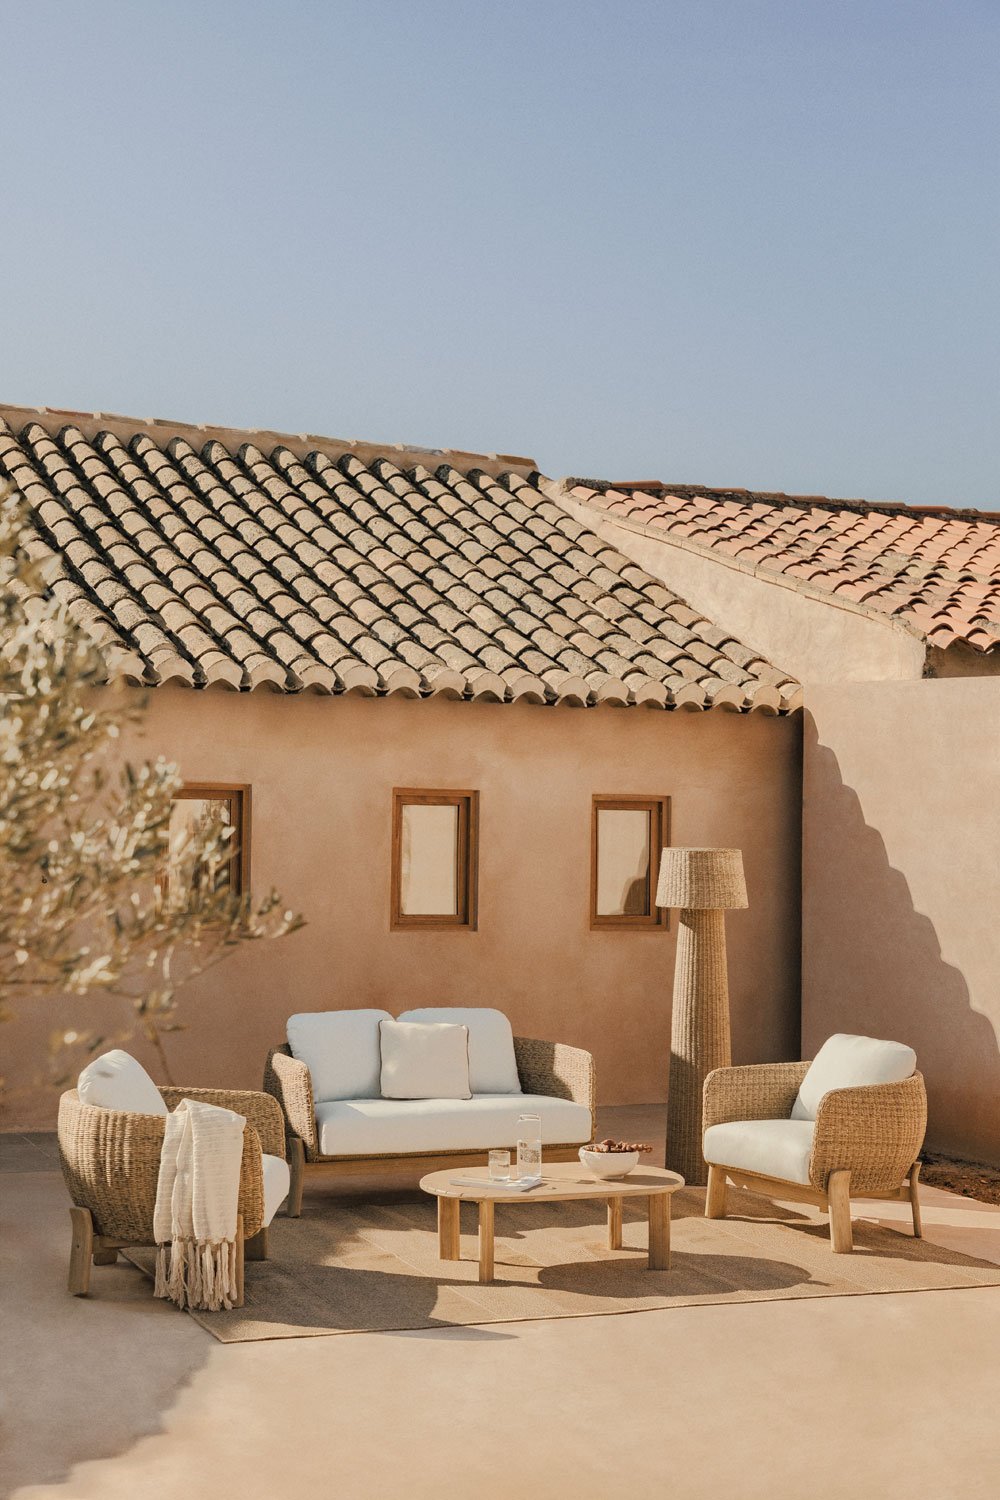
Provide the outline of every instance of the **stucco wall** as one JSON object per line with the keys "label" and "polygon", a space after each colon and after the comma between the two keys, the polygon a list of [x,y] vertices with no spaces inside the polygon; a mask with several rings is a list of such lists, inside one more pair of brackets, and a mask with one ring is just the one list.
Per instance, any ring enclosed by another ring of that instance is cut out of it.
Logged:
{"label": "stucco wall", "polygon": [[[191,1029],[168,1040],[174,1076],[182,1082],[257,1086],[267,1046],[283,1039],[285,1017],[294,1010],[379,1004],[395,1012],[418,1004],[489,1004],[505,1009],[519,1032],[576,1043],[595,1052],[601,1102],[637,1102],[663,1099],[675,932],[589,930],[590,801],[593,793],[669,794],[674,843],[743,847],[751,909],[728,916],[734,1047],[738,1061],[798,1056],[799,951],[800,725],[797,719],[635,709],[584,710],[535,706],[229,694],[166,687],[152,693],[143,741],[132,753],[176,757],[188,779],[253,783],[253,884],[259,891],[273,883],[309,923],[291,938],[239,953],[187,991],[181,1013]],[[389,932],[391,789],[395,786],[478,788],[481,793],[479,927],[477,932]],[[23,1085],[44,1061],[46,1037],[60,1007],[50,1003],[6,1029],[8,1082]],[[7,1123],[50,1123],[53,1097],[16,1093]],[[134,1049],[157,1075],[150,1049],[138,1042]],[[63,1013],[79,1020],[80,1001]]]}
{"label": "stucco wall", "polygon": [[610,518],[558,491],[556,498],[563,507],[713,620],[720,621],[740,639],[761,651],[767,658],[804,682],[891,680],[921,678],[926,653],[925,642],[896,622],[867,615],[829,597],[811,597],[800,588],[767,576],[736,560],[726,561],[716,553],[668,541],[627,520]]}
{"label": "stucco wall", "polygon": [[1000,1163],[1000,681],[954,680],[808,687],[804,737],[803,944],[803,1049],[808,1057],[834,1031],[859,1031],[903,1040],[914,1046],[930,1092],[929,1144],[974,1159]]}

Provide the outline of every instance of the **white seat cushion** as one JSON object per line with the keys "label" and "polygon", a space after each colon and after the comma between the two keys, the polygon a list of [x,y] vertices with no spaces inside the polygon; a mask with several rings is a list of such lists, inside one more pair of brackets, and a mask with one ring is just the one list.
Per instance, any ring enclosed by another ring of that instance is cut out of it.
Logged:
{"label": "white seat cushion", "polygon": [[455,1023],[467,1026],[469,1031],[469,1051],[470,1085],[473,1095],[520,1094],[522,1090],[517,1068],[510,1022],[501,1011],[489,1008],[456,1007],[410,1009],[399,1016],[399,1021],[430,1023]]}
{"label": "white seat cushion", "polygon": [[916,1066],[916,1055],[913,1049],[901,1043],[848,1034],[835,1034],[826,1041],[817,1054],[803,1080],[791,1112],[793,1120],[815,1120],[822,1097],[831,1090],[884,1083],[901,1082],[912,1075]]}
{"label": "white seat cushion", "polygon": [[535,1095],[494,1095],[462,1100],[370,1100],[332,1101],[316,1105],[320,1153],[332,1156],[399,1155],[516,1146],[520,1113],[539,1114],[543,1144],[583,1144],[591,1139],[591,1119],[588,1107],[567,1100]]}
{"label": "white seat cushion", "polygon": [[380,1091],[381,1056],[379,1038],[380,1020],[392,1020],[387,1011],[375,1009],[318,1012],[292,1015],[287,1022],[286,1036],[293,1056],[307,1065],[311,1076],[314,1097],[317,1101],[359,1098],[378,1098]]}
{"label": "white seat cushion", "polygon": [[120,1049],[113,1049],[92,1061],[79,1075],[77,1090],[82,1102],[92,1106],[130,1113],[165,1116],[170,1112],[155,1084],[141,1064],[128,1053]]}
{"label": "white seat cushion", "polygon": [[808,1168],[815,1126],[813,1121],[779,1119],[732,1122],[710,1126],[704,1133],[703,1154],[707,1162],[796,1183],[809,1184]]}
{"label": "white seat cushion", "polygon": [[398,1100],[453,1099],[469,1100],[472,1096],[469,1081],[469,1034],[466,1025],[403,1022],[387,1019],[380,1022],[381,1070],[381,1094],[383,1098]]}
{"label": "white seat cushion", "polygon": [[290,1172],[289,1165],[284,1159],[264,1153],[262,1157],[264,1209],[264,1227],[268,1226],[287,1195],[290,1184]]}

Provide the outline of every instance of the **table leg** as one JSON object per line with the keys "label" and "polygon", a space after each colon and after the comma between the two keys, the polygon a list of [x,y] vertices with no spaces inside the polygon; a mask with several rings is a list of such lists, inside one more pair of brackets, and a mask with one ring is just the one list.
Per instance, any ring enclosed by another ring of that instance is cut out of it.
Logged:
{"label": "table leg", "polygon": [[494,1201],[482,1200],[479,1205],[479,1283],[490,1283],[494,1277]]}
{"label": "table leg", "polygon": [[623,1206],[623,1201],[620,1197],[609,1197],[607,1207],[608,1231],[608,1250],[618,1250],[622,1248]]}
{"label": "table leg", "polygon": [[437,1199],[438,1207],[439,1256],[443,1260],[460,1260],[460,1199],[441,1196]]}
{"label": "table leg", "polygon": [[658,1193],[648,1196],[648,1215],[649,1227],[648,1232],[649,1254],[648,1267],[652,1270],[670,1270],[670,1231],[671,1197],[670,1193]]}

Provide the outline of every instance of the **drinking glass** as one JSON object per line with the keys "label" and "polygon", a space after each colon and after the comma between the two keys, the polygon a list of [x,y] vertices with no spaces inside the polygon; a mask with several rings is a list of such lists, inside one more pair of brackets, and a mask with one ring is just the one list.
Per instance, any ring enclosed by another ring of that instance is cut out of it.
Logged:
{"label": "drinking glass", "polygon": [[520,1181],[536,1183],[541,1181],[542,1144],[540,1115],[532,1114],[520,1115],[518,1121],[517,1159],[518,1177]]}
{"label": "drinking glass", "polygon": [[497,1182],[509,1182],[511,1178],[511,1154],[509,1149],[491,1149],[488,1154],[489,1180]]}

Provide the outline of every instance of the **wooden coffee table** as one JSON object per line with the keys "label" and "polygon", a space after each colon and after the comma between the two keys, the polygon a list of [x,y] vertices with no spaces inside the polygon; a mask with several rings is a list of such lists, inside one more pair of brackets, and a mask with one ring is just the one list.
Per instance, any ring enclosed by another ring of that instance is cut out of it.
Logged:
{"label": "wooden coffee table", "polygon": [[622,1247],[622,1205],[625,1197],[645,1197],[648,1202],[649,1270],[668,1270],[670,1262],[671,1193],[684,1186],[684,1179],[675,1172],[657,1168],[637,1168],[619,1181],[599,1181],[577,1163],[544,1163],[541,1183],[529,1190],[513,1191],[490,1181],[484,1167],[437,1171],[422,1178],[420,1188],[438,1199],[439,1254],[442,1260],[460,1260],[460,1202],[471,1201],[479,1204],[479,1281],[486,1284],[494,1279],[494,1211],[497,1201],[514,1207],[542,1202],[602,1199],[607,1203],[608,1245],[612,1251]]}

